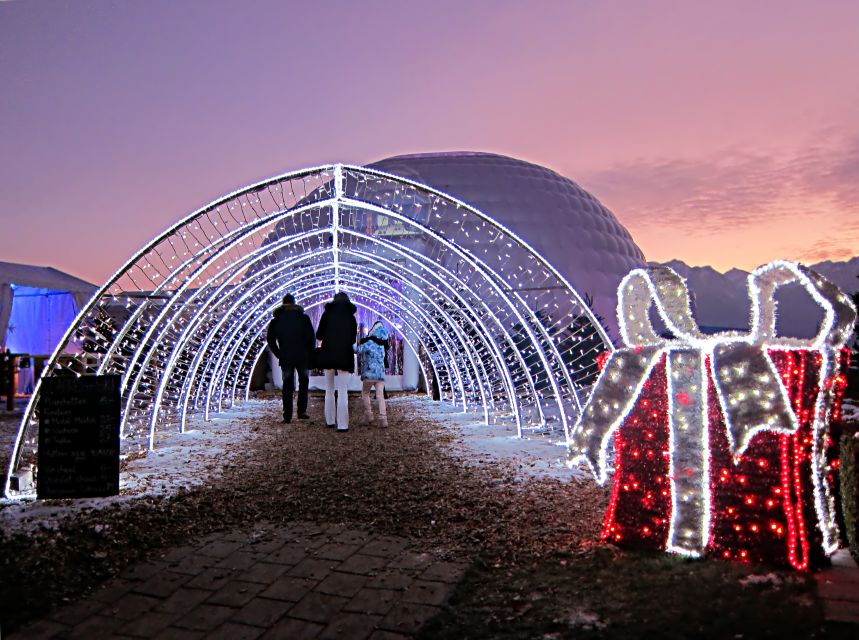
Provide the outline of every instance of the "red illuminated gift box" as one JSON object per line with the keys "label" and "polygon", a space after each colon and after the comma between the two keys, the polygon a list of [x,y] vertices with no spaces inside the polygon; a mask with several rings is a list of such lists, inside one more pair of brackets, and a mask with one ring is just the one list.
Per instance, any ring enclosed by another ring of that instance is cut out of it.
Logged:
{"label": "red illuminated gift box", "polygon": [[[732,333],[704,337],[692,320],[685,282],[672,270],[662,267],[632,271],[619,288],[619,316],[621,331],[628,348],[612,352],[572,436],[572,444],[590,464],[599,481],[608,478],[608,448],[614,438],[614,481],[610,503],[604,519],[603,537],[619,545],[672,552],[695,557],[710,555],[740,560],[787,564],[801,570],[818,565],[838,546],[832,482],[835,465],[828,428],[839,416],[849,351],[844,348],[857,313],[847,297],[819,275],[793,263],[776,262],[750,273],[749,290],[753,303],[752,330],[748,336]],[[817,338],[805,341],[775,336],[775,288],[793,281],[802,285],[826,312]],[[675,338],[667,339],[655,334],[648,314],[653,304]]]}
{"label": "red illuminated gift box", "polygon": [[[814,413],[819,394],[818,383],[821,355],[815,351],[769,351],[784,383],[800,426],[793,436],[771,432],[757,432],[736,465],[731,457],[725,422],[711,377],[708,383],[709,488],[710,515],[706,553],[726,558],[791,566],[800,569],[819,566],[826,554],[815,498],[818,491],[825,502],[832,494],[833,473],[820,474],[819,480],[825,487],[814,486]],[[672,482],[669,457],[665,358],[652,371],[631,413],[614,435],[615,469],[610,505],[604,517],[602,538],[622,546],[658,550],[667,549],[672,511]],[[831,381],[835,388],[831,420],[839,419],[841,395],[846,384],[844,376],[849,350],[842,350],[838,366],[839,374]],[[833,456],[832,441],[824,435],[822,456],[831,464]],[[674,474],[690,472],[679,468]]]}

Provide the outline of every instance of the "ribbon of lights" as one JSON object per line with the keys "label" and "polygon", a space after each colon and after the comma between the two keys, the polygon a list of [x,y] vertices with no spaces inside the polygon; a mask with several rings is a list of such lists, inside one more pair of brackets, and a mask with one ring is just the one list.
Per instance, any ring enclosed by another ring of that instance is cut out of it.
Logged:
{"label": "ribbon of lights", "polygon": [[[218,259],[221,254],[247,239],[248,233],[238,235],[234,233],[227,244],[222,242],[217,251],[209,252],[205,260],[201,260],[191,275],[167,301],[160,310],[157,317],[152,320],[143,341],[155,345],[145,354],[142,367],[135,367],[137,358],[132,358],[123,382],[124,387],[131,389],[126,396],[126,414],[131,412],[138,387],[145,379],[148,364],[152,358],[163,353],[165,343],[169,342],[165,337],[165,332],[177,319],[177,314],[169,315],[169,311],[180,301],[186,306],[197,298],[204,298],[209,287],[214,287],[215,293],[207,293],[210,299],[230,283],[227,274],[217,273],[204,282],[193,293],[190,299],[184,299],[183,295],[190,285],[199,279],[199,274],[203,272],[210,263]],[[157,385],[158,390],[156,400],[160,400],[163,386]],[[206,412],[206,419],[208,419],[208,410],[211,392],[207,395]],[[153,386],[153,374],[150,374],[147,386]],[[129,374],[136,370],[138,374],[129,381]],[[305,239],[308,234],[300,234],[298,241]],[[157,414],[158,404],[157,401],[152,415]],[[543,418],[541,405],[537,404],[542,419]],[[154,416],[150,423],[152,430],[155,421]],[[336,248],[335,255],[339,255],[342,251]],[[286,214],[274,218],[274,220],[282,219]],[[335,260],[335,268],[340,264],[340,260]],[[530,373],[525,368],[526,376],[530,379]],[[460,391],[463,398],[462,385],[460,381]],[[163,327],[160,331],[155,331],[158,326]],[[339,215],[340,208],[333,210]],[[244,261],[238,266],[245,267]],[[153,440],[150,434],[150,447]],[[455,374],[460,373],[454,369]],[[234,272],[238,269],[234,267]]]}
{"label": "ribbon of lights", "polygon": [[[304,291],[296,289],[296,286],[307,284],[309,276],[320,276],[323,282],[327,282],[326,272],[319,268],[311,270],[296,270],[288,263],[279,263],[267,269],[262,280],[268,286],[278,274],[279,270],[290,274],[293,278],[276,281],[276,291],[289,290],[297,294]],[[472,360],[474,369],[480,369],[479,373],[485,379],[490,379],[490,374],[483,368],[483,361],[479,359],[475,362],[464,336],[460,335],[461,346],[458,351],[465,356],[456,356],[448,349],[447,359],[451,360],[458,357],[464,357]],[[224,322],[226,317],[232,317],[237,311],[237,307],[242,301],[241,297],[237,302],[227,309],[224,316],[214,328],[210,330],[210,338],[214,336],[218,329]],[[193,379],[196,363],[200,361],[199,355],[206,351],[207,341],[196,348],[197,356],[191,366],[192,373],[186,379]],[[388,308],[394,308],[401,304],[395,297],[388,297],[380,302]],[[366,290],[371,290],[379,286],[390,289],[389,285],[385,284],[380,274],[374,274],[378,276],[376,285],[369,283]],[[434,320],[417,307],[417,312],[423,314],[422,322],[426,326],[434,324]],[[247,313],[239,322],[235,322],[233,326],[244,326]],[[355,280],[361,280],[361,273],[353,270]],[[242,298],[253,294],[255,289],[243,294]],[[404,285],[414,287],[413,283],[405,280]],[[459,327],[454,323],[453,329],[461,334]],[[364,256],[369,262],[374,260],[369,256]],[[431,283],[426,282],[425,287],[432,287]],[[443,336],[442,332],[438,330],[437,335]],[[484,412],[486,410],[484,399]],[[188,327],[186,331],[192,328]],[[447,342],[442,340],[443,344]]]}
{"label": "ribbon of lights", "polygon": [[[142,437],[154,444],[157,430],[182,430],[187,414],[208,415],[246,397],[252,369],[265,349],[264,319],[284,293],[303,284],[274,265],[291,264],[295,274],[314,274],[312,293],[301,299],[307,308],[323,303],[339,288],[350,292],[358,305],[403,320],[412,351],[419,345],[439,382],[441,395],[468,408],[481,406],[489,424],[511,421],[519,430],[557,424],[567,436],[598,373],[596,356],[613,348],[603,328],[572,286],[528,244],[485,214],[441,192],[406,179],[361,167],[332,165],[284,174],[230,193],[180,220],[130,258],[89,301],[62,339],[44,368],[43,376],[117,374],[122,377],[122,446],[138,446]],[[7,498],[34,496],[35,486],[11,490],[10,480],[38,467],[38,424],[36,413],[41,387],[37,382],[14,443],[5,490]]]}
{"label": "ribbon of lights", "polygon": [[[215,379],[224,380],[226,376],[218,370],[224,362],[229,362],[233,359],[223,352],[211,365],[214,371],[213,375]],[[375,293],[379,296],[376,301],[383,304],[374,308],[393,308],[396,303],[396,298],[384,295],[382,289],[378,289]],[[466,411],[468,407],[466,400],[465,385],[461,379],[456,383]],[[213,403],[213,395],[216,390],[216,386],[210,385],[205,400],[205,406],[210,407]],[[452,349],[453,341],[445,341],[443,344],[449,358],[457,357]],[[232,326],[243,327],[254,316],[259,318],[260,314],[255,313],[249,314],[244,318],[244,322],[236,323]],[[351,273],[354,268],[344,263],[341,267],[341,273]],[[245,333],[252,335],[259,332],[259,328],[249,327]],[[303,296],[306,292],[302,289],[292,289],[297,296]],[[350,282],[360,281],[360,275],[356,275]],[[260,320],[267,324],[269,317],[263,316]],[[341,284],[341,290],[349,290]],[[360,288],[352,293],[361,293]],[[326,292],[330,290],[326,281]],[[422,321],[427,322],[430,318],[426,317]],[[230,343],[229,339],[224,342]]]}
{"label": "ribbon of lights", "polygon": [[[403,332],[404,344],[410,349],[418,364],[424,379],[428,380],[429,376],[424,364],[419,357],[419,353],[414,344],[424,348],[426,347],[413,336],[410,338],[408,334]],[[376,314],[390,326],[400,328],[407,328],[401,318],[392,316],[375,308],[365,306],[359,304],[358,306]],[[246,368],[252,372],[257,365],[257,360],[267,352],[263,348],[254,352],[251,357],[252,350],[247,350],[243,356],[243,364],[247,362]],[[238,397],[236,393],[236,388],[243,385],[243,392],[242,397],[245,402],[249,399],[251,391],[250,387],[251,383],[250,375],[246,380],[240,381],[238,378],[233,381],[232,397]],[[317,306],[323,303],[317,303]],[[308,307],[309,310],[314,307]]]}
{"label": "ribbon of lights", "polygon": [[[255,316],[254,324],[232,323],[232,333],[226,336],[220,336],[219,340],[231,342],[236,334],[240,332],[245,335],[263,332],[270,318],[270,311],[280,303],[280,296],[271,300],[267,313],[260,314],[256,310],[241,317],[246,320]],[[415,319],[412,325],[407,322],[404,326],[406,333],[413,333],[415,340],[426,347],[428,338],[435,341],[428,344],[438,344],[438,337],[440,330],[436,324],[428,318]],[[330,294],[330,274],[323,274],[322,278],[315,280],[302,279],[303,288],[297,290],[289,285],[285,285],[277,290],[292,290],[297,298],[303,302],[305,296],[316,297],[323,294]],[[205,370],[198,374],[197,368],[201,362],[211,365],[206,358],[198,357],[192,363],[189,374],[184,378],[188,387],[193,387],[197,379],[201,377],[204,379],[211,374]],[[184,423],[187,399],[195,393],[185,393],[182,397],[182,422]],[[206,353],[210,340],[216,336],[213,332],[203,343],[197,353],[201,354]],[[198,392],[203,393],[210,401],[212,397],[208,393],[209,385],[201,384],[196,387]],[[212,407],[210,403],[198,399],[195,406],[205,406],[206,415]],[[407,307],[398,311],[406,313],[406,317],[416,318]],[[327,300],[327,297],[308,306],[310,308]],[[424,335],[419,335],[417,327],[424,327]],[[316,286],[316,290],[307,290],[308,286]],[[378,304],[374,309],[378,313]],[[391,305],[387,308],[395,308]],[[429,333],[425,330],[429,328]]]}
{"label": "ribbon of lights", "polygon": [[[217,299],[223,305],[234,292],[244,292],[221,313],[221,317],[215,325],[208,329],[209,335],[202,343],[194,345],[195,357],[190,367],[191,373],[185,380],[192,380],[201,354],[205,352],[209,342],[217,335],[220,328],[240,310],[246,299],[254,295],[261,289],[267,287],[276,293],[285,290],[295,291],[295,287],[316,273],[320,274],[323,281],[327,280],[323,266],[308,270],[296,268],[292,261],[270,265],[259,273],[258,284],[249,290],[235,289],[229,292],[225,292],[226,283],[222,284],[217,292],[210,300]],[[202,312],[206,309],[200,308],[191,323],[183,329],[182,335],[178,339],[162,376],[150,426],[154,428],[157,417],[160,395],[168,384],[169,377],[181,351],[187,341],[187,336],[193,333],[205,316]],[[249,316],[259,312],[256,308],[250,307],[241,318],[239,322],[234,322],[234,326],[244,326]],[[291,278],[281,278],[281,272],[290,274]],[[483,374],[485,378],[489,377],[484,370]],[[430,318],[424,316],[424,323]]]}
{"label": "ribbon of lights", "polygon": [[[413,334],[415,341],[427,347],[423,341],[429,338],[437,340],[441,330],[436,323],[425,315],[419,319],[409,308],[400,308],[401,317],[414,319],[413,326],[407,322],[404,326],[407,332]],[[331,277],[323,277],[316,280],[303,280],[301,289],[291,289],[300,300],[304,302],[304,296],[317,297],[321,292],[330,293],[329,283]],[[261,331],[269,319],[268,314],[260,314],[249,314],[259,316],[259,326],[249,326],[233,324],[235,331],[240,331],[251,334],[255,331]],[[196,367],[203,358],[199,358],[192,364],[191,373],[185,378],[191,384],[197,376]],[[279,297],[270,304],[269,311],[281,303]],[[429,328],[429,332],[424,331],[424,335],[419,335],[418,327]],[[209,343],[204,341],[200,353],[204,352]],[[307,308],[321,304],[324,300],[318,300]],[[423,310],[417,309],[419,315]],[[392,304],[389,308],[395,308]],[[203,378],[207,375],[203,373]],[[246,314],[245,318],[250,317]],[[214,337],[213,333],[210,338]],[[391,298],[387,300],[395,300]]]}
{"label": "ribbon of lights", "polygon": [[[666,529],[664,548],[670,552],[696,557],[711,549],[722,548],[727,558],[733,551],[714,535],[714,515],[737,517],[738,506],[714,507],[721,483],[745,485],[751,475],[739,470],[749,463],[753,438],[771,453],[757,453],[757,466],[766,474],[781,461],[793,470],[774,494],[783,506],[789,528],[789,563],[798,568],[808,567],[808,554],[796,546],[808,545],[802,505],[803,479],[799,471],[807,444],[814,510],[825,554],[838,547],[833,498],[826,476],[830,471],[825,441],[832,414],[838,410],[840,383],[836,383],[843,360],[842,349],[851,334],[857,311],[848,297],[817,273],[794,263],[777,261],[752,271],[747,284],[752,304],[750,333],[725,332],[710,336],[702,334],[692,318],[686,281],[666,266],[631,271],[619,286],[618,319],[626,347],[610,354],[573,434],[573,445],[601,483],[607,479],[609,442],[614,435],[618,455],[614,493],[606,518],[605,536],[621,541],[618,511],[618,497],[625,492],[642,493],[641,504],[652,520],[642,524],[635,535],[649,538],[643,546],[657,545],[654,529]],[[790,283],[798,283],[825,312],[818,335],[809,340],[777,336],[775,289]],[[650,322],[649,309],[654,306],[673,338],[660,337]],[[776,499],[763,497],[744,487],[745,505],[765,500],[769,508],[776,508]],[[781,449],[757,437],[762,434],[783,438]],[[783,527],[771,517],[768,528],[781,535]],[[767,523],[751,523],[751,533],[759,533]],[[618,470],[625,466],[636,466],[636,476]],[[661,447],[667,458],[667,469],[659,462]],[[747,526],[737,520],[732,527],[738,533]],[[743,549],[737,556],[744,560],[749,553]]]}

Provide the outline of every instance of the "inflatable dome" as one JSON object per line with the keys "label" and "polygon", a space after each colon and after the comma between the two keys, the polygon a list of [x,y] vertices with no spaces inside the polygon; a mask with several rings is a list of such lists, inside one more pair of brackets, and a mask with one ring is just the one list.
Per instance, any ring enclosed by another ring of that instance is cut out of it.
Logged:
{"label": "inflatable dome", "polygon": [[645,258],[629,233],[613,214],[592,195],[570,180],[547,168],[503,155],[475,152],[439,152],[396,156],[373,163],[369,167],[428,185],[469,204],[509,229],[529,244],[562,274],[580,294],[592,298],[594,311],[603,318],[612,338],[618,338],[615,314],[617,285],[631,269],[645,266]]}

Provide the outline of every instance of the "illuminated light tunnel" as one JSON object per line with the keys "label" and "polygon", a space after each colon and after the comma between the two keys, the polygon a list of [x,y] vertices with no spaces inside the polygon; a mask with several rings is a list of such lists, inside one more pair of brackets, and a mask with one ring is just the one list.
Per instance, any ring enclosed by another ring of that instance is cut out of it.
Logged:
{"label": "illuminated light tunnel", "polygon": [[[121,376],[121,435],[124,447],[156,446],[160,434],[184,431],[188,416],[224,411],[248,399],[253,371],[266,346],[265,331],[273,310],[288,291],[308,310],[325,303],[338,291],[346,291],[355,304],[385,318],[417,358],[428,388],[432,377],[443,400],[484,416],[487,424],[512,424],[519,431],[536,428],[561,430],[567,439],[597,376],[596,356],[613,348],[603,327],[570,283],[519,237],[481,212],[433,188],[377,170],[340,164],[299,171],[272,178],[225,196],[182,219],[133,257],[99,290],[75,320],[44,369],[44,376],[115,374]],[[25,413],[13,449],[5,490],[7,498],[35,496],[35,484],[20,483],[14,491],[9,481],[32,476],[38,462],[38,403],[41,385],[37,385]]]}

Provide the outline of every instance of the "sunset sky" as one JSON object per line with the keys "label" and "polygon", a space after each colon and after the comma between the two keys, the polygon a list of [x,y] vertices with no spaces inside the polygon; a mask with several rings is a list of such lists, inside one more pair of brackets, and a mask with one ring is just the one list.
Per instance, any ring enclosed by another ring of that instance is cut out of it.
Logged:
{"label": "sunset sky", "polygon": [[158,233],[191,211],[229,191],[278,173],[331,162],[366,164],[398,153],[474,150],[502,153],[549,167],[585,187],[615,213],[650,260],[680,259],[692,265],[751,268],[778,257],[810,262],[859,255],[859,2],[550,1],[386,0],[291,2],[284,0],[19,0],[0,4],[0,260],[54,266],[99,285]]}

